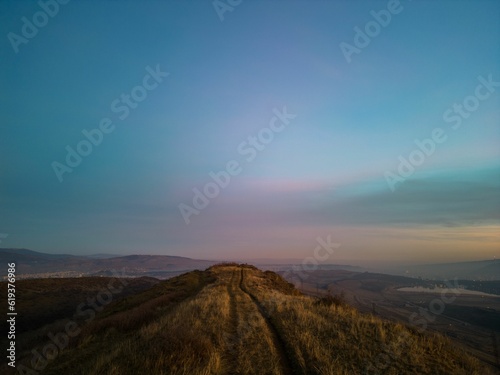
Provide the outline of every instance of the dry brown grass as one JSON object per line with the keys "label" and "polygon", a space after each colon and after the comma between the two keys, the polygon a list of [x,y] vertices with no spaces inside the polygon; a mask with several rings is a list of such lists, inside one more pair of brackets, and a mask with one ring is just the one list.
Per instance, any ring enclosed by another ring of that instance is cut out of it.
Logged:
{"label": "dry brown grass", "polygon": [[259,300],[268,302],[271,318],[287,345],[299,368],[297,372],[304,374],[429,374],[486,374],[487,370],[474,358],[457,348],[447,339],[441,336],[430,334],[420,334],[403,325],[381,320],[373,316],[360,314],[357,310],[342,303],[319,303],[316,298],[301,296],[291,296],[270,289],[262,288],[261,280],[263,273],[247,272],[246,282]]}
{"label": "dry brown grass", "polygon": [[[370,315],[363,315],[339,300],[323,301],[301,295],[290,284],[274,273],[261,271],[251,266],[226,264],[213,267],[195,277],[206,284],[202,289],[193,288],[189,297],[179,301],[164,297],[174,291],[180,292],[191,281],[191,276],[185,276],[162,286],[164,293],[150,292],[151,300],[138,296],[131,301],[115,306],[85,334],[77,347],[65,350],[43,374],[93,374],[124,375],[141,373],[167,375],[203,375],[264,374],[279,375],[308,374],[335,375],[346,374],[487,374],[486,370],[476,360],[457,349],[445,338],[428,334],[419,334],[402,325],[384,321]],[[142,313],[145,320],[135,322]],[[132,315],[131,322],[126,321],[127,314]],[[207,285],[206,280],[216,280]]]}
{"label": "dry brown grass", "polygon": [[[218,278],[215,283],[208,285],[200,292],[152,321],[148,318],[148,323],[128,334],[130,325],[122,326],[122,320],[128,312],[124,311],[101,320],[95,325],[78,347],[67,351],[47,370],[47,374],[60,374],[69,371],[73,374],[135,374],[139,373],[189,375],[228,374],[281,374],[279,360],[270,335],[266,322],[249,296],[239,289],[239,268],[232,267],[209,271]],[[156,306],[156,299],[132,309],[132,314]],[[86,358],[76,368],[74,358]]]}

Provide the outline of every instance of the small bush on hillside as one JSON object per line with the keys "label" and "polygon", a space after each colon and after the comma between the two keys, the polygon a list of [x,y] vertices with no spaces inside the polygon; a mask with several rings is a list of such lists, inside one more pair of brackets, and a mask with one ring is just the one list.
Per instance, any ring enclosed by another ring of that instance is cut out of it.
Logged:
{"label": "small bush on hillside", "polygon": [[321,298],[316,301],[315,303],[316,305],[333,306],[331,305],[338,306],[345,306],[349,305],[347,304],[344,292],[342,292],[338,295],[329,295]]}

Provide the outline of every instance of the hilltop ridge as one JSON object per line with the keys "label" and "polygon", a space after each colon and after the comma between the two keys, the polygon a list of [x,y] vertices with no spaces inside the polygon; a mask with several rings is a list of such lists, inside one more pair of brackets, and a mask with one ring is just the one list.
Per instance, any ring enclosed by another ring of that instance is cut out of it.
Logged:
{"label": "hilltop ridge", "polygon": [[[469,374],[486,375],[489,371],[477,360],[454,346],[445,337],[419,332],[405,326],[360,313],[337,297],[317,298],[303,295],[291,284],[274,272],[262,271],[254,266],[231,263],[211,266],[204,271],[194,271],[155,284],[149,288],[110,303],[97,317],[86,324],[83,320],[81,333],[71,341],[70,345],[39,369],[41,374],[130,374],[145,373],[170,375],[235,374],[318,374]],[[28,352],[23,363],[30,367]],[[43,353],[43,343],[36,348]]]}

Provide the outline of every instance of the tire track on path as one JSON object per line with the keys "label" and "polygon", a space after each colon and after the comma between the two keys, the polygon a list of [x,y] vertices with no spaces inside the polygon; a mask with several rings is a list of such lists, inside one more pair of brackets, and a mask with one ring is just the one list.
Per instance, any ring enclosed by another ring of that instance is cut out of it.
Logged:
{"label": "tire track on path", "polygon": [[237,302],[235,292],[237,273],[235,270],[231,275],[231,279],[227,285],[227,290],[230,300],[230,322],[231,326],[229,334],[229,340],[228,346],[229,356],[229,361],[232,375],[237,373],[238,342],[238,319]]}
{"label": "tire track on path", "polygon": [[283,374],[288,375],[294,374],[296,375],[303,374],[303,372],[299,370],[297,365],[294,369],[293,363],[298,363],[291,358],[286,349],[286,345],[270,318],[264,306],[260,302],[246,287],[244,283],[244,269],[241,267],[239,282],[239,287],[241,291],[250,297],[258,309],[268,328],[271,335],[274,346],[278,354]]}

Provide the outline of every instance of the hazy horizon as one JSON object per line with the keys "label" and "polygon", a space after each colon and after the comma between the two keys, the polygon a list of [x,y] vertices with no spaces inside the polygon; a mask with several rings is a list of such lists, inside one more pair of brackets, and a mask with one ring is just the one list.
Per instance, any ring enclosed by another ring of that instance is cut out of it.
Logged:
{"label": "hazy horizon", "polygon": [[[418,2],[389,0],[368,2],[246,1],[219,14],[211,2],[67,2],[30,37],[27,25],[41,8],[37,2],[1,2],[0,74],[2,107],[0,114],[0,247],[79,255],[104,253],[177,255],[198,259],[303,259],[315,256],[328,264],[418,264],[486,260],[500,256],[500,34],[499,1]],[[337,244],[330,251],[316,250],[322,241]],[[366,37],[366,28],[378,30],[373,37]]]}
{"label": "hazy horizon", "polygon": [[[35,249],[17,248],[0,247],[0,250],[28,250],[46,254],[61,255],[63,254],[77,256],[102,258],[121,257],[141,255],[148,256],[173,256],[182,257],[195,260],[202,260],[219,262],[223,263],[228,262],[232,262],[253,264],[258,266],[265,265],[282,265],[293,264],[297,265],[304,264],[304,259],[310,257],[298,258],[271,258],[229,257],[225,258],[211,257],[210,256],[203,258],[190,257],[182,255],[157,253],[153,254],[132,252],[128,253],[96,253],[84,254],[69,252],[39,251]],[[368,270],[381,271],[396,271],[401,272],[405,266],[420,266],[454,264],[495,261],[499,259],[495,256],[490,259],[483,259],[459,261],[448,260],[440,261],[411,261],[360,259],[342,259],[337,262],[328,260],[324,261],[318,260],[318,264],[314,266],[311,264],[305,263],[304,269],[316,269],[317,267],[338,266],[347,266],[363,268]]]}

